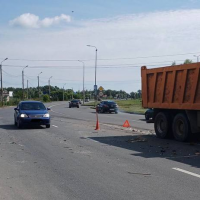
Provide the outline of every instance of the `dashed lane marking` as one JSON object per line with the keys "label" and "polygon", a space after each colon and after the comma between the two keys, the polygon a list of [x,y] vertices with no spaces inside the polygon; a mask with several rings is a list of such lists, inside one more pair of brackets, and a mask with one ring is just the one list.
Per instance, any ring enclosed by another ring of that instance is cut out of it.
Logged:
{"label": "dashed lane marking", "polygon": [[200,175],[195,173],[191,172],[178,168],[171,168],[177,171],[179,171],[186,174],[199,178],[200,178]]}
{"label": "dashed lane marking", "polygon": [[53,125],[52,126],[57,128],[59,126]]}

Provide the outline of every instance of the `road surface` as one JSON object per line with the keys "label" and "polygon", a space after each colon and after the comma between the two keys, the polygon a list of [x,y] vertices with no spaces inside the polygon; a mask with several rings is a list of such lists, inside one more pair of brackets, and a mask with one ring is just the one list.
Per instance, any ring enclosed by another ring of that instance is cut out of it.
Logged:
{"label": "road surface", "polygon": [[50,130],[42,127],[18,129],[13,125],[13,108],[0,109],[0,199],[11,200],[90,200],[128,200],[132,199],[141,200],[167,200],[171,199],[181,200],[186,199],[199,200],[200,170],[200,147],[199,142],[181,143],[171,140],[163,140],[157,139],[153,133],[145,134],[139,131],[135,132],[130,129],[122,130],[118,127],[110,125],[122,125],[127,118],[137,129],[146,130],[152,130],[152,124],[147,124],[142,120],[142,116],[136,115],[121,114],[117,115],[113,114],[104,114],[100,115],[101,131],[94,131],[95,123],[95,114],[89,108],[71,109],[67,108],[66,104],[54,106],[53,105],[51,113],[52,119]]}

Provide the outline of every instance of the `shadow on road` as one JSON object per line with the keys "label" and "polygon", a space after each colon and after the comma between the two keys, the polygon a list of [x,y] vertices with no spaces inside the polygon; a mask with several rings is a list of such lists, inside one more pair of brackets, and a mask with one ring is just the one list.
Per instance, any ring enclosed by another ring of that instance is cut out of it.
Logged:
{"label": "shadow on road", "polygon": [[10,124],[6,125],[0,125],[0,129],[11,130],[16,130],[31,129],[43,129],[45,128],[39,125],[35,126],[36,125],[24,126],[23,128],[19,129],[14,125]]}
{"label": "shadow on road", "polygon": [[102,137],[93,137],[89,138],[92,139],[101,143],[126,149],[134,151],[129,155],[136,156],[147,158],[156,158],[158,157],[167,159],[186,164],[195,167],[200,168],[200,144],[197,143],[198,142],[200,143],[200,138],[196,137],[189,143],[183,143],[172,140],[164,140],[156,138],[156,136],[150,135],[138,135],[132,136],[128,135],[130,136],[124,136]]}

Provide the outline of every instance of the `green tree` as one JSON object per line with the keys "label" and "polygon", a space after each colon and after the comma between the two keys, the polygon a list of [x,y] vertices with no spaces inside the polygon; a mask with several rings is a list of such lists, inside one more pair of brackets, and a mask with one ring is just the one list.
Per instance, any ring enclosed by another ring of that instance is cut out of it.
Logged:
{"label": "green tree", "polygon": [[183,64],[191,64],[192,62],[192,60],[188,59],[186,59]]}
{"label": "green tree", "polygon": [[174,60],[171,65],[172,66],[176,66],[176,62]]}
{"label": "green tree", "polygon": [[43,94],[43,101],[45,102],[49,102],[50,100],[50,99],[49,95],[45,94],[44,96]]}

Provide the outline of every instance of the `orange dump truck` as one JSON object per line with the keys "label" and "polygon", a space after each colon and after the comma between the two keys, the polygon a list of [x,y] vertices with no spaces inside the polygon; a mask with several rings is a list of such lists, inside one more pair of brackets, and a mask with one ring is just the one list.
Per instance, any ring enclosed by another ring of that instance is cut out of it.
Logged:
{"label": "orange dump truck", "polygon": [[200,63],[196,63],[192,64],[188,64],[157,68],[151,69],[147,69],[144,65],[141,69],[142,83],[142,103],[144,108],[153,108],[154,114],[153,118],[154,122],[154,126],[157,137],[162,138],[166,138],[173,135],[176,140],[181,141],[185,141],[189,138],[191,133],[200,133]]}

